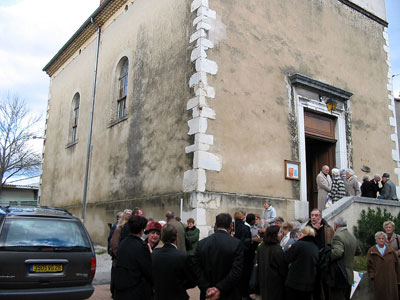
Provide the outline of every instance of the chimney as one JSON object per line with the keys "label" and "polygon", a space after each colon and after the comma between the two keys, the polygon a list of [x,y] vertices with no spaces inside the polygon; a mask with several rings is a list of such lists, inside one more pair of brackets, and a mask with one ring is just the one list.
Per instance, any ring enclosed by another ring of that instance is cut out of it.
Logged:
{"label": "chimney", "polygon": [[104,1],[105,0],[100,0],[100,6]]}

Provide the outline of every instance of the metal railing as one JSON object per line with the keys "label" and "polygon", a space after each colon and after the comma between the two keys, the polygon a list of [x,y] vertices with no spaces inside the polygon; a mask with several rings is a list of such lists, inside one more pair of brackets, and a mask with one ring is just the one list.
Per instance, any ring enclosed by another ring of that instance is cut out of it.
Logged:
{"label": "metal railing", "polygon": [[37,205],[37,200],[29,199],[31,200],[17,200],[13,199],[15,200],[0,200],[0,206],[15,206],[19,205],[24,206],[28,206]]}

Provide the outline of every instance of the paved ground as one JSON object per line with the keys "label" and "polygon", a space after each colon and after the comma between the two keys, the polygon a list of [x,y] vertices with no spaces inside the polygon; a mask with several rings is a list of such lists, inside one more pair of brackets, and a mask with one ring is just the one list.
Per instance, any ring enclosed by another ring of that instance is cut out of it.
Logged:
{"label": "paved ground", "polygon": [[[96,246],[96,262],[97,260],[96,273],[93,282],[95,287],[95,291],[93,295],[88,299],[93,300],[111,300],[111,294],[109,289],[110,277],[111,263],[111,259],[109,255],[105,252],[106,248]],[[200,300],[200,291],[196,288],[195,289],[187,290],[191,300]]]}
{"label": "paved ground", "polygon": [[[96,285],[94,294],[88,299],[92,300],[110,300],[111,298],[111,294],[109,290],[109,286],[108,284],[106,285]],[[188,290],[188,294],[189,294],[191,300],[199,300],[200,298],[200,294],[198,289],[197,288],[195,289]]]}

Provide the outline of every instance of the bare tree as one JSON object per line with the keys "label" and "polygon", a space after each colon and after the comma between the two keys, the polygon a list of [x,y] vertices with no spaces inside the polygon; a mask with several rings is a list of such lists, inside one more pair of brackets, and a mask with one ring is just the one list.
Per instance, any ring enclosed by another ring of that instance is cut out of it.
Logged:
{"label": "bare tree", "polygon": [[33,150],[28,141],[35,136],[34,127],[40,121],[41,117],[32,115],[27,107],[25,102],[16,95],[12,96],[8,93],[2,97],[0,104],[0,190],[9,178],[16,175],[31,175],[39,171],[41,163],[41,156]]}

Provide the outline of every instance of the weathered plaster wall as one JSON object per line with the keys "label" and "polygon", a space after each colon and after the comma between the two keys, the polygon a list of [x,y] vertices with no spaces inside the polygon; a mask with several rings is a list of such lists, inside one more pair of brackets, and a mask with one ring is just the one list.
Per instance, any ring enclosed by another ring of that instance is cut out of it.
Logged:
{"label": "weathered plaster wall", "polygon": [[[192,72],[187,45],[189,34],[190,16],[189,3],[176,0],[166,2],[138,0],[128,5],[128,10],[122,9],[102,30],[99,59],[97,88],[94,115],[91,161],[90,167],[88,191],[88,203],[128,199],[142,196],[180,192],[184,170],[189,169],[191,160],[187,157],[182,149],[190,143],[187,133],[187,113],[185,107],[189,94],[189,88],[186,83]],[[95,40],[92,40],[75,59],[66,64],[61,72],[52,78],[50,93],[49,114],[42,187],[41,203],[58,206],[79,206],[82,202],[84,173],[89,121],[89,117],[95,54]],[[127,103],[128,119],[110,127],[110,121],[112,114],[112,101],[116,94],[114,83],[117,64],[122,56],[127,56],[129,60],[129,77]],[[66,149],[71,103],[75,91],[81,92],[81,101],[78,132],[78,144]]]}
{"label": "weathered plaster wall", "polygon": [[284,159],[292,159],[288,118],[288,91],[285,85],[285,76],[296,72],[354,93],[350,100],[352,119],[353,162],[356,173],[361,178],[360,168],[364,165],[369,166],[374,174],[394,169],[391,151],[394,144],[390,138],[392,131],[388,123],[390,112],[388,108],[386,54],[384,50],[383,26],[338,1],[300,0],[295,4],[277,0],[260,2],[256,1],[221,0],[210,2],[210,7],[218,12],[216,28],[220,28],[220,34],[210,38],[216,45],[208,57],[218,63],[219,72],[215,79],[211,78],[208,83],[216,88],[216,98],[213,104],[217,117],[215,121],[209,123],[209,130],[214,136],[213,152],[222,157],[223,168],[219,173],[207,172],[207,190],[249,194],[294,199],[299,199],[293,182],[284,179]]}

